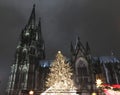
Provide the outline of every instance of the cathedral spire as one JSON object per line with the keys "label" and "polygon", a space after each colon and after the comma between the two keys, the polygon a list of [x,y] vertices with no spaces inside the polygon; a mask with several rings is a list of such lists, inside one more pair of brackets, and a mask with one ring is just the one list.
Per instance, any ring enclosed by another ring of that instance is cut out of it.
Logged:
{"label": "cathedral spire", "polygon": [[39,17],[38,27],[39,25],[41,28],[41,18]]}
{"label": "cathedral spire", "polygon": [[41,33],[41,18],[39,18],[38,26],[39,30],[40,35]]}
{"label": "cathedral spire", "polygon": [[39,42],[38,47],[39,45],[39,50],[40,50],[38,55],[40,59],[43,58],[41,59],[45,59],[45,45],[42,34],[41,29],[41,18],[39,18],[39,21],[37,27],[37,35],[36,40],[40,41]]}
{"label": "cathedral spire", "polygon": [[86,44],[86,51],[89,55],[90,51],[90,47],[87,41]]}
{"label": "cathedral spire", "polygon": [[80,49],[81,46],[84,48],[80,40],[80,39],[79,35],[76,39],[76,42],[75,49]]}
{"label": "cathedral spire", "polygon": [[71,44],[70,49],[71,53],[74,54],[74,49],[72,41],[71,43],[70,46]]}
{"label": "cathedral spire", "polygon": [[35,26],[35,5],[34,3],[33,8],[31,14],[28,21],[28,27],[29,25],[33,27]]}
{"label": "cathedral spire", "polygon": [[39,18],[38,27],[38,40],[44,41],[43,40],[41,29],[41,18]]}
{"label": "cathedral spire", "polygon": [[75,49],[79,48],[78,47],[78,45],[80,41],[79,35],[76,39]]}

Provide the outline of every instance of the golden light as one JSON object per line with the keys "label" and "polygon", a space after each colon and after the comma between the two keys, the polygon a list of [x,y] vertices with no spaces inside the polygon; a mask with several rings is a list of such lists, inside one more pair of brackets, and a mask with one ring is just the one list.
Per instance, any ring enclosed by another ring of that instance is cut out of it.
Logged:
{"label": "golden light", "polygon": [[58,53],[61,53],[61,51],[58,51]]}
{"label": "golden light", "polygon": [[92,94],[93,95],[97,95],[94,91]]}
{"label": "golden light", "polygon": [[97,79],[96,82],[97,87],[101,87],[102,82],[103,83],[101,79]]}
{"label": "golden light", "polygon": [[30,92],[29,90],[29,95],[33,95],[34,93],[35,92],[31,90]]}

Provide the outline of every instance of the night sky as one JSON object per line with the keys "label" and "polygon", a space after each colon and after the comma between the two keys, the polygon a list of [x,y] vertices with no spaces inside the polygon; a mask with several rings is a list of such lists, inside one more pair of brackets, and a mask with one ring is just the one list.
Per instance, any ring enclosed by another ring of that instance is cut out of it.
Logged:
{"label": "night sky", "polygon": [[111,55],[111,51],[113,51],[115,56],[120,56],[120,0],[0,0],[0,81],[1,79],[0,88],[0,95],[4,95],[4,91],[6,87],[10,70],[10,66],[14,61],[14,55],[17,44],[18,44],[21,31],[27,23],[29,17],[34,3],[36,4],[36,15],[37,19],[41,16],[42,32],[45,42],[47,59],[54,59],[54,57],[58,50],[61,50],[65,56],[69,57],[70,53],[70,43],[72,40],[74,44],[75,43],[76,37],[80,36],[81,41],[84,45],[86,41],[88,41],[91,48],[92,55],[94,56],[98,56],[105,55],[109,56]]}

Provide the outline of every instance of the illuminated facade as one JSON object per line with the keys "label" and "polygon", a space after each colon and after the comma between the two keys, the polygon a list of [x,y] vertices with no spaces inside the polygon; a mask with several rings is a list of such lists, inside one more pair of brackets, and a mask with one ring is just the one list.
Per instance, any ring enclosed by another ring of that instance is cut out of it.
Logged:
{"label": "illuminated facade", "polygon": [[[41,23],[40,18],[38,24],[36,24],[35,9],[35,5],[34,5],[28,22],[24,29],[22,31],[20,36],[20,40],[18,45],[16,49],[15,58],[14,62],[11,67],[11,74],[9,78],[7,93],[7,95],[20,95],[21,91],[26,91],[26,92],[30,90],[38,91],[39,93],[45,90],[46,89],[45,84],[47,74],[48,76],[50,64],[52,63],[52,60],[46,60],[45,57],[45,44],[42,36],[41,27]],[[120,60],[117,58],[113,56],[107,56],[97,57],[93,57],[90,52],[90,48],[87,42],[86,45],[87,46],[83,46],[78,36],[78,40],[77,38],[76,43],[74,46],[71,42],[71,48],[70,53],[71,51],[71,57],[69,60],[72,66],[74,72],[74,77],[73,79],[77,88],[78,88],[78,92],[83,93],[88,93],[88,94],[85,95],[90,95],[89,93],[91,93],[95,91],[96,91],[95,81],[99,78],[105,83],[112,84],[120,84]]]}

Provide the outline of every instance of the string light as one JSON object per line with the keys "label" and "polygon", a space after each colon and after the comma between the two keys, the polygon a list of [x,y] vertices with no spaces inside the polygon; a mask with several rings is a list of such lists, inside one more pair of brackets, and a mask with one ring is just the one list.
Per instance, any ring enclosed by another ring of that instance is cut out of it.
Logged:
{"label": "string light", "polygon": [[72,77],[73,73],[72,75],[72,70],[69,64],[70,63],[66,63],[66,58],[62,55],[61,51],[58,51],[57,56],[56,54],[56,59],[54,61],[51,66],[49,75],[48,75],[46,83],[46,87],[48,87],[48,89],[43,93],[40,95],[79,95],[77,94],[76,93],[76,87],[74,85],[74,81],[73,83]]}

